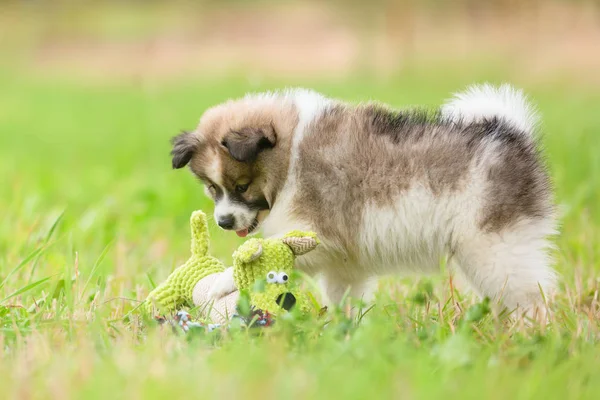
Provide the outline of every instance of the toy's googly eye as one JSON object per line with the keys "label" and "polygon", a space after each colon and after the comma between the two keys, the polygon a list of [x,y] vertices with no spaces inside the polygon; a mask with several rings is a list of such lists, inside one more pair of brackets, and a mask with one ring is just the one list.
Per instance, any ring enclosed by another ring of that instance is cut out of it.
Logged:
{"label": "toy's googly eye", "polygon": [[271,272],[268,272],[266,277],[267,283],[277,283],[278,274],[274,271],[269,271]]}
{"label": "toy's googly eye", "polygon": [[277,276],[277,283],[282,284],[283,284],[287,283],[289,278],[286,272],[280,272]]}

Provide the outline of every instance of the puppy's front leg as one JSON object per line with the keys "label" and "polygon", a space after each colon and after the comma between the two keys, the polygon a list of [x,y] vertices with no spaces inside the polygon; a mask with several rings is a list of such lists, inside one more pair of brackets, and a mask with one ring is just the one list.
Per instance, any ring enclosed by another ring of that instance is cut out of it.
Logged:
{"label": "puppy's front leg", "polygon": [[377,284],[377,280],[372,278],[368,279],[354,280],[345,279],[335,274],[329,273],[323,273],[319,280],[319,285],[322,295],[324,304],[330,307],[333,306],[339,305],[343,299],[345,294],[348,293],[348,297],[355,299],[360,299],[366,302],[371,302],[373,299]]}
{"label": "puppy's front leg", "polygon": [[218,277],[210,290],[208,295],[209,299],[213,300],[217,300],[237,290],[234,280],[233,275],[233,267],[229,267]]}

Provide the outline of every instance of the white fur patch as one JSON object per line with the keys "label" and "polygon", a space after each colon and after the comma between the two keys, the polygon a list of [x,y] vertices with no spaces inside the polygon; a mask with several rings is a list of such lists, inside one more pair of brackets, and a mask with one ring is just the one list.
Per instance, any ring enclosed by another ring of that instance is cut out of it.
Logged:
{"label": "white fur patch", "polygon": [[215,154],[206,169],[206,173],[209,179],[214,183],[218,185],[222,185],[222,176],[221,159]]}
{"label": "white fur patch", "polygon": [[311,122],[315,121],[317,117],[321,115],[324,109],[331,104],[331,100],[318,93],[317,92],[305,89],[297,89],[289,92],[289,94],[293,99],[298,111],[299,120],[296,131],[296,134],[300,134],[294,136],[295,141],[299,141],[303,138],[304,130]]}
{"label": "white fur patch", "polygon": [[551,258],[548,252],[552,246],[547,237],[556,234],[555,224],[552,218],[534,220],[526,219],[498,234],[482,234],[469,238],[468,244],[459,248],[456,254],[456,261],[462,274],[475,290],[481,295],[503,303],[510,310],[517,308],[528,311],[531,317],[536,307],[543,312],[542,292],[545,298],[551,298],[556,284],[556,273],[550,266]]}
{"label": "white fur patch", "polygon": [[470,86],[466,91],[457,94],[442,106],[442,112],[443,116],[453,121],[476,122],[496,117],[506,121],[527,134],[533,135],[540,120],[535,109],[529,101],[523,91],[506,84],[496,87],[488,84]]}
{"label": "white fur patch", "polygon": [[408,191],[397,197],[393,205],[382,207],[370,203],[363,212],[359,235],[362,265],[372,265],[373,271],[368,271],[375,275],[394,273],[406,274],[417,273],[430,273],[439,271],[440,260],[450,249],[459,236],[469,234],[473,229],[476,213],[484,188],[481,182],[473,182],[466,190],[452,194],[435,196],[426,187],[416,184]]}
{"label": "white fur patch", "polygon": [[304,89],[293,89],[285,92],[285,97],[292,100],[298,111],[298,122],[293,134],[290,158],[290,164],[286,181],[275,205],[272,209],[269,215],[262,224],[263,231],[266,236],[281,235],[290,230],[298,229],[301,230],[311,230],[312,228],[306,224],[293,219],[290,214],[289,207],[296,191],[296,169],[299,157],[299,146],[304,138],[307,127],[320,116],[327,107],[331,104],[331,100],[316,92]]}

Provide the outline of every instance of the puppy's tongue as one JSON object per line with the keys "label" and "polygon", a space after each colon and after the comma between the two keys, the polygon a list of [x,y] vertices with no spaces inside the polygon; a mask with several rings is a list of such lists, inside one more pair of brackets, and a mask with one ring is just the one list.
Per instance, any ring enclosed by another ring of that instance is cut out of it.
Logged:
{"label": "puppy's tongue", "polygon": [[242,230],[236,231],[236,233],[238,236],[243,238],[247,236],[248,234],[248,229],[244,229]]}

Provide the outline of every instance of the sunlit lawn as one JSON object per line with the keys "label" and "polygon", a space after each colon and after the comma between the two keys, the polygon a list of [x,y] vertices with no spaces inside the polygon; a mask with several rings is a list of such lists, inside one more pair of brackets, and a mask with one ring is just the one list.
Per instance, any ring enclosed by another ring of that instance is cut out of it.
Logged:
{"label": "sunlit lawn", "polygon": [[[0,319],[2,323],[0,371],[0,389],[7,398],[220,398],[500,398],[597,398],[600,393],[598,265],[600,222],[600,144],[598,140],[600,97],[593,88],[571,87],[568,81],[525,86],[544,114],[543,141],[562,212],[562,233],[557,239],[557,268],[563,275],[561,290],[548,327],[529,327],[490,316],[470,295],[452,294],[445,274],[429,280],[386,281],[382,286],[375,307],[362,318],[349,318],[345,311],[333,312],[323,318],[305,321],[283,321],[260,335],[244,332],[221,332],[190,339],[163,329],[132,311],[154,285],[188,257],[188,217],[194,209],[212,210],[200,186],[188,172],[170,170],[169,138],[181,129],[194,127],[204,108],[250,90],[262,90],[300,84],[352,101],[378,99],[396,106],[423,104],[435,106],[452,92],[475,80],[503,78],[502,72],[407,72],[387,83],[359,77],[334,83],[273,81],[254,86],[240,76],[211,83],[195,79],[131,84],[76,85],[67,79],[34,77],[8,69],[0,77]],[[211,223],[212,251],[226,262],[241,240],[220,231]]]}

